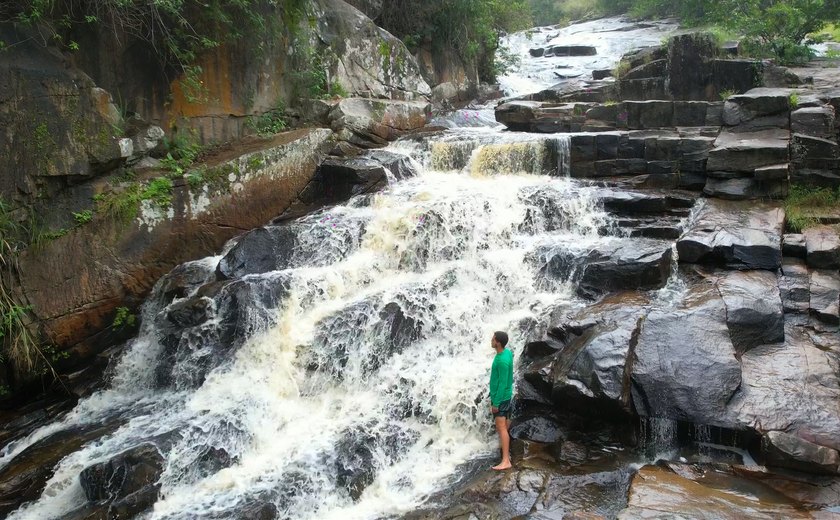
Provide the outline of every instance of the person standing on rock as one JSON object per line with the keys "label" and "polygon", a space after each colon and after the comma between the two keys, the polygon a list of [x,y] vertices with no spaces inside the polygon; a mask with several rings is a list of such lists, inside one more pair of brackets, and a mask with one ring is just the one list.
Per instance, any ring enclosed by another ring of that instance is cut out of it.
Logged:
{"label": "person standing on rock", "polygon": [[491,411],[493,415],[502,453],[502,461],[491,469],[498,470],[503,470],[511,468],[510,453],[510,441],[509,430],[511,410],[511,403],[513,392],[513,353],[506,346],[508,342],[508,336],[506,332],[498,331],[493,334],[491,345],[496,352],[491,368],[490,387]]}

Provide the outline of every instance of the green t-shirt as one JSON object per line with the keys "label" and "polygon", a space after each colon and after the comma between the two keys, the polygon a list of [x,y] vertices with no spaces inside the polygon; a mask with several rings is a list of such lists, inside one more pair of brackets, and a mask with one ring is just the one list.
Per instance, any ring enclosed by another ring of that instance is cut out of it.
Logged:
{"label": "green t-shirt", "polygon": [[509,349],[505,349],[501,352],[496,354],[492,364],[490,382],[490,394],[492,406],[498,407],[500,403],[511,399],[513,392],[513,353]]}

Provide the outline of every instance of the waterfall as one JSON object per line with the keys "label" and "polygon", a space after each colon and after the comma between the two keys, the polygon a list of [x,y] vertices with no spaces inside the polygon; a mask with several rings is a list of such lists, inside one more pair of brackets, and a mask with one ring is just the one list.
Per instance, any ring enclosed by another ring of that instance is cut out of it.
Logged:
{"label": "waterfall", "polygon": [[640,417],[640,425],[639,446],[643,449],[645,456],[649,461],[654,462],[660,459],[671,459],[675,456],[678,447],[677,430],[677,421],[671,419],[660,417]]}
{"label": "waterfall", "polygon": [[[292,240],[295,245],[281,270],[247,273],[230,282],[215,282],[220,256],[186,264],[160,281],[143,309],[143,329],[121,359],[110,387],[81,402],[69,416],[8,447],[0,459],[4,465],[27,446],[53,432],[111,421],[116,430],[60,461],[40,498],[11,514],[12,520],[63,516],[86,502],[79,481],[79,471],[144,442],[155,442],[165,456],[160,495],[148,519],[229,518],[251,503],[273,503],[282,518],[373,518],[410,511],[457,476],[461,464],[494,452],[496,440],[488,434],[487,381],[492,355],[488,340],[494,330],[509,329],[513,351],[521,349],[524,333],[517,325],[541,316],[552,306],[575,299],[571,282],[561,280],[550,286],[539,285],[539,249],[545,245],[577,251],[600,239],[610,217],[600,207],[598,190],[555,175],[553,151],[562,139],[513,138],[496,136],[458,137],[428,145],[400,143],[392,149],[410,150],[425,171],[374,196],[364,196],[282,226],[270,226],[260,233]],[[172,316],[184,308],[199,308],[210,317],[187,328],[172,326]],[[186,277],[190,284],[173,300],[171,284]],[[248,237],[230,243],[224,253],[246,247]],[[454,167],[436,171],[446,156]],[[462,161],[468,148],[473,165]]]}

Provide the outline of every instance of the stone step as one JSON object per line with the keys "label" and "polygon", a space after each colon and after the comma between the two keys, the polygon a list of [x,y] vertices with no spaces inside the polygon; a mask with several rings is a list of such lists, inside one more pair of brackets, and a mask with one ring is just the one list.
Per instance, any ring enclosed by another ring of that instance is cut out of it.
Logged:
{"label": "stone step", "polygon": [[695,263],[722,266],[738,269],[778,269],[781,265],[782,254],[781,243],[784,220],[784,211],[777,203],[737,202],[710,199],[705,201],[686,232],[677,243],[679,259],[681,263]]}
{"label": "stone step", "polygon": [[724,104],[723,113],[723,124],[730,127],[737,132],[782,128],[790,128],[791,94],[794,90],[777,88],[754,88],[745,93],[729,97]]}
{"label": "stone step", "polygon": [[757,168],[789,163],[789,152],[790,132],[783,129],[773,129],[746,133],[738,133],[727,131],[721,132],[714,143],[714,148],[710,151],[707,166],[707,172],[725,172],[742,173],[746,176],[752,176]]}

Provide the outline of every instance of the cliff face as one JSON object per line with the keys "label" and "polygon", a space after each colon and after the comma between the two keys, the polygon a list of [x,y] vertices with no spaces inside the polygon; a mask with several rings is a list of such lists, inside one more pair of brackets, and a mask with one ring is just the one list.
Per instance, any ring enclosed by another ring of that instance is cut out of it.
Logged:
{"label": "cliff face", "polygon": [[[41,237],[18,254],[13,292],[20,306],[31,308],[34,330],[60,355],[58,364],[72,369],[118,339],[111,326],[119,307],[136,308],[159,277],[180,262],[211,253],[232,236],[257,226],[286,210],[312,179],[319,164],[339,139],[354,143],[348,148],[379,146],[404,131],[425,124],[431,90],[416,61],[400,40],[375,25],[367,15],[341,0],[312,0],[298,26],[282,25],[273,40],[241,39],[214,49],[197,58],[198,76],[187,78],[162,65],[151,45],[112,31],[97,28],[74,36],[80,49],[70,55],[38,43],[25,28],[0,24],[0,40],[20,42],[0,54],[0,161],[0,194],[9,220]],[[323,127],[232,146],[223,156],[192,171],[157,162],[166,155],[165,136],[189,135],[200,144],[238,142],[254,132],[250,119],[285,106],[298,126]],[[11,367],[0,367],[0,387],[18,385],[15,377],[7,384]],[[336,96],[365,99],[344,106],[333,100]],[[112,214],[119,204],[127,204],[135,214]]]}

